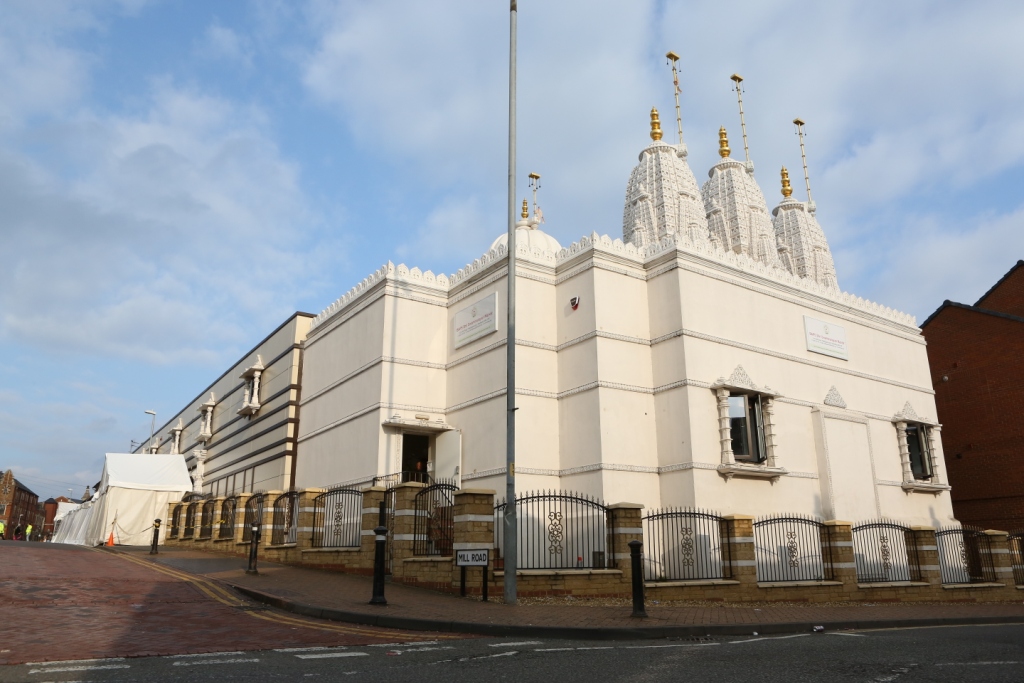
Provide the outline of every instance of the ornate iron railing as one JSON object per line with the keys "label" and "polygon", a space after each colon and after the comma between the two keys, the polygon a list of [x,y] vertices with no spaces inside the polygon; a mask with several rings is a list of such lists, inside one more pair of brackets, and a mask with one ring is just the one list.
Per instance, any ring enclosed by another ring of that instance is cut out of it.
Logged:
{"label": "ornate iron railing", "polygon": [[454,494],[459,488],[454,482],[442,481],[420,490],[414,498],[414,532],[413,551],[415,556],[451,556],[453,552],[454,534]]}
{"label": "ornate iron railing", "polygon": [[182,509],[183,505],[179,504],[174,507],[172,512],[171,523],[168,535],[171,538],[177,538],[179,534],[180,528]]}
{"label": "ornate iron railing", "polygon": [[821,521],[814,518],[796,515],[773,515],[756,520],[753,525],[757,574],[758,581],[768,582],[820,581],[834,579],[834,564],[831,548],[831,529]]}
{"label": "ornate iron railing", "polygon": [[912,530],[909,527],[887,519],[877,519],[857,524],[852,527],[853,544],[858,581],[862,583],[881,583],[921,581],[921,572],[917,549]]}
{"label": "ornate iron railing", "polygon": [[1024,531],[1016,531],[1008,535],[1008,544],[1015,585],[1018,586],[1024,586]]}
{"label": "ornate iron railing", "polygon": [[215,501],[208,500],[203,503],[201,510],[200,526],[199,539],[208,539],[212,538],[213,530]]}
{"label": "ornate iron railing", "polygon": [[[613,566],[607,507],[596,498],[570,493],[549,491],[524,494],[515,498],[517,521],[517,569],[576,569],[580,568],[601,569]],[[502,501],[495,508],[495,539],[499,559],[503,546],[503,519],[507,502]]]}
{"label": "ornate iron railing", "polygon": [[948,584],[986,583],[995,582],[996,578],[993,564],[989,537],[980,528],[965,526],[941,528],[936,533],[936,538],[942,582]]}
{"label": "ornate iron railing", "polygon": [[261,493],[256,493],[247,499],[244,510],[244,523],[242,535],[242,541],[247,543],[251,541],[252,533],[252,525],[257,524],[262,525],[263,513],[266,495]]}
{"label": "ornate iron railing", "polygon": [[184,528],[183,532],[185,537],[190,538],[194,538],[194,533],[197,509],[198,505],[197,501],[189,502],[186,508]]}
{"label": "ornate iron railing", "polygon": [[238,498],[234,496],[226,498],[222,501],[220,518],[218,524],[218,538],[223,539],[234,538],[236,518],[236,514]]}
{"label": "ornate iron railing", "polygon": [[330,490],[314,498],[314,521],[312,535],[312,543],[314,547],[359,547],[361,542],[363,491],[351,488],[339,488]]}
{"label": "ornate iron railing", "polygon": [[642,518],[644,549],[644,578],[649,581],[705,580],[731,578],[731,562],[728,521],[713,512],[688,508],[667,508],[653,511]]}
{"label": "ornate iron railing", "polygon": [[298,491],[288,491],[278,497],[274,503],[272,522],[272,528],[271,545],[291,544],[296,542],[298,509]]}
{"label": "ornate iron railing", "polygon": [[389,489],[395,488],[398,484],[412,482],[430,485],[435,483],[430,474],[426,472],[416,471],[403,471],[385,475],[375,476],[372,481],[372,486],[382,486]]}

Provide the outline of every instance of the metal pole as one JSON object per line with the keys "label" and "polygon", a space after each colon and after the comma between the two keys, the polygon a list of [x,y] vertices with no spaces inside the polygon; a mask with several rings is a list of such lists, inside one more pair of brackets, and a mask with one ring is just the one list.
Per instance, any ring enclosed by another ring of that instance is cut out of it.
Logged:
{"label": "metal pole", "polygon": [[628,543],[630,551],[632,582],[632,593],[633,611],[631,615],[633,617],[643,618],[647,617],[645,609],[644,581],[642,565],[642,542],[638,540],[633,540]]}
{"label": "metal pole", "polygon": [[[258,560],[258,549],[261,533],[261,525],[258,523],[253,523],[251,527],[251,531],[250,550],[248,567],[245,573],[254,575],[258,574],[257,562]],[[261,508],[260,513],[263,513]]]}
{"label": "metal pole", "polygon": [[517,600],[516,573],[517,565],[517,527],[515,493],[515,392],[516,386],[515,363],[516,226],[516,180],[516,82],[517,0],[511,0],[510,5],[509,115],[508,190],[508,269],[507,340],[506,344],[507,366],[506,396],[507,402],[506,439],[506,502],[504,520],[504,602],[508,605],[515,605]]}
{"label": "metal pole", "polygon": [[387,540],[387,528],[383,524],[374,529],[375,541],[374,572],[372,586],[372,596],[369,604],[376,605],[386,605],[387,601],[385,597],[385,548]]}
{"label": "metal pole", "polygon": [[159,532],[161,521],[159,518],[155,519],[153,527],[153,536],[151,548],[150,553],[152,555],[158,554]]}

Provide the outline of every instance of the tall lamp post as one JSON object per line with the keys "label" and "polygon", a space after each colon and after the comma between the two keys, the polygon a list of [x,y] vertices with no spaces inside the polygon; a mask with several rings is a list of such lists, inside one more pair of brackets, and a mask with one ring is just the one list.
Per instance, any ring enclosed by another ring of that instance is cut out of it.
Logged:
{"label": "tall lamp post", "polygon": [[145,414],[151,415],[151,435],[149,443],[149,448],[151,453],[154,442],[155,434],[155,422],[156,412],[152,410],[144,410]]}
{"label": "tall lamp post", "polygon": [[517,600],[517,529],[515,487],[515,435],[516,387],[515,362],[516,246],[516,83],[517,11],[517,0],[510,0],[509,124],[508,181],[508,269],[507,338],[506,342],[507,362],[507,378],[506,389],[507,407],[506,444],[506,501],[504,519],[504,566],[503,597],[506,605],[515,605]]}

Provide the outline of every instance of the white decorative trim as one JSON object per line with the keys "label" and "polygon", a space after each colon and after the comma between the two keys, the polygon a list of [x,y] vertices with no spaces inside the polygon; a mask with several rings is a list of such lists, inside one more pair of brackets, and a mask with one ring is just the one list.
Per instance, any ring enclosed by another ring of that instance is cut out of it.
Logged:
{"label": "white decorative trim", "polygon": [[845,409],[847,405],[834,384],[829,390],[823,401],[824,404],[830,406]]}
{"label": "white decorative trim", "polygon": [[788,470],[780,467],[773,467],[750,464],[738,462],[734,462],[730,464],[725,464],[718,466],[717,470],[720,475],[724,477],[727,481],[733,477],[769,479],[774,484],[782,476],[788,475]]}

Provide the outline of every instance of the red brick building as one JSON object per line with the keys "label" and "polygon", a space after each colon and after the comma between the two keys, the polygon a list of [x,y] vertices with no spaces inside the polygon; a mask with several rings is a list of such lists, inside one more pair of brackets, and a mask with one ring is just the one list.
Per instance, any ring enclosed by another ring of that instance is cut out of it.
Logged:
{"label": "red brick building", "polygon": [[5,538],[9,540],[13,538],[14,531],[20,524],[23,528],[30,524],[37,528],[37,524],[43,520],[38,503],[38,496],[15,478],[11,469],[0,474],[0,519],[6,524]]}
{"label": "red brick building", "polygon": [[942,425],[942,438],[955,516],[965,524],[1011,531],[1024,528],[1024,332],[1024,260],[1019,262],[972,306],[946,300],[921,326],[926,338],[939,421]]}

